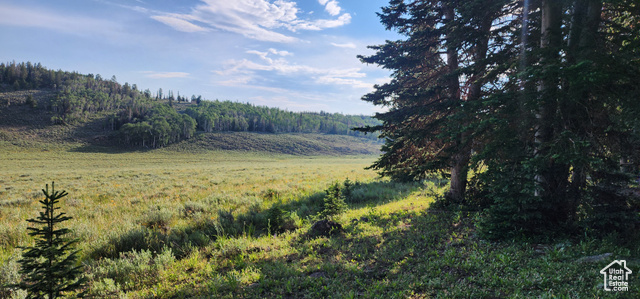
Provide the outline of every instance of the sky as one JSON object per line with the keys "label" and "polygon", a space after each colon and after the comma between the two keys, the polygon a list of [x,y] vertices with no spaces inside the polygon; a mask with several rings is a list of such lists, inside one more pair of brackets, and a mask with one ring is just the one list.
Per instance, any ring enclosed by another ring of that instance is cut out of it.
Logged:
{"label": "sky", "polygon": [[356,57],[375,53],[366,46],[382,44],[386,40],[399,39],[394,32],[386,31],[376,15],[389,1],[375,0],[202,0],[197,1],[141,0],[0,0],[0,62],[38,62],[49,69],[74,71],[84,74],[99,74],[108,80],[114,75],[119,83],[137,84],[140,90],[150,89],[154,95],[160,87],[166,95],[169,90],[182,96],[200,95],[209,100],[230,100],[296,111],[321,111],[370,115],[381,109],[360,99],[373,89],[373,85],[388,82],[390,72],[374,65],[363,64]]}

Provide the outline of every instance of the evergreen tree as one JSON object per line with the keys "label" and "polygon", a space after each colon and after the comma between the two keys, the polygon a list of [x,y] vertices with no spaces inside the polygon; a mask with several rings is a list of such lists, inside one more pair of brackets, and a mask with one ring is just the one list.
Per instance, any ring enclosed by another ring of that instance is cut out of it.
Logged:
{"label": "evergreen tree", "polygon": [[347,208],[347,204],[345,202],[346,197],[345,196],[343,188],[340,183],[336,182],[330,186],[325,192],[326,193],[323,204],[323,209],[320,213],[320,216],[326,219],[329,219],[344,212]]}
{"label": "evergreen tree", "polygon": [[[484,109],[496,112],[495,117],[512,120],[496,123],[491,131],[491,145],[477,157],[490,167],[481,177],[493,204],[489,211],[485,231],[494,236],[542,233],[546,230],[577,229],[578,224],[585,224],[603,218],[599,213],[608,211],[631,216],[630,211],[637,208],[628,200],[619,200],[631,181],[625,171],[637,171],[640,158],[638,154],[640,137],[637,128],[640,106],[637,82],[640,77],[640,56],[637,50],[639,7],[635,1],[609,1],[583,0],[579,1],[531,1],[531,21],[529,44],[523,45],[527,58],[519,78],[513,77],[509,80],[521,82],[520,101],[510,95]],[[634,221],[621,221],[630,229]],[[513,124],[519,122],[522,128],[515,131]],[[620,222],[609,227],[623,228]],[[511,103],[518,103],[522,106],[517,108]],[[620,164],[631,166],[625,170]]]}
{"label": "evergreen tree", "polygon": [[[364,96],[363,100],[379,105],[389,107],[389,111],[375,116],[384,123],[379,126],[360,128],[366,132],[381,131],[381,137],[385,138],[384,155],[372,166],[385,174],[397,179],[410,180],[421,179],[430,173],[445,172],[452,177],[449,197],[458,202],[463,200],[466,187],[468,166],[473,145],[478,146],[479,140],[473,137],[471,124],[479,120],[471,110],[491,86],[499,84],[498,62],[510,61],[513,55],[508,39],[504,39],[510,28],[509,23],[516,20],[507,20],[506,16],[514,13],[515,8],[506,1],[410,1],[392,0],[379,16],[386,28],[398,31],[405,39],[387,42],[383,45],[370,47],[378,52],[370,57],[359,56],[363,62],[377,64],[394,71],[391,82],[380,86],[373,92]],[[505,19],[497,26],[497,21]]]}
{"label": "evergreen tree", "polygon": [[23,251],[22,259],[18,262],[22,265],[20,273],[26,276],[23,282],[17,286],[28,291],[28,298],[47,298],[51,299],[61,297],[66,293],[74,291],[80,288],[85,280],[80,278],[81,266],[77,266],[78,251],[73,251],[74,246],[79,240],[66,237],[71,231],[66,228],[56,228],[59,224],[70,219],[65,213],[55,213],[60,208],[56,206],[61,198],[69,194],[64,191],[55,191],[54,182],[49,193],[48,184],[43,191],[46,198],[40,201],[44,210],[36,219],[30,219],[26,221],[42,227],[29,227],[29,235],[35,237],[35,247],[22,247]]}
{"label": "evergreen tree", "polygon": [[385,143],[382,156],[372,167],[393,178],[410,180],[421,179],[430,173],[443,173],[451,176],[451,189],[448,197],[459,203],[465,198],[467,168],[477,167],[475,195],[490,205],[487,229],[498,235],[526,233],[574,226],[579,220],[593,218],[602,204],[615,205],[619,211],[628,209],[629,202],[609,200],[620,196],[619,190],[627,188],[630,182],[621,169],[621,163],[636,171],[640,160],[640,91],[637,82],[640,77],[640,25],[640,4],[632,0],[612,1],[590,0],[560,1],[547,0],[461,1],[457,0],[435,1],[392,0],[380,15],[383,25],[402,34],[403,39],[372,47],[377,53],[360,60],[392,70],[392,80],[362,98],[367,102],[388,107],[388,111],[375,115],[383,124],[359,129],[366,132],[380,131]]}

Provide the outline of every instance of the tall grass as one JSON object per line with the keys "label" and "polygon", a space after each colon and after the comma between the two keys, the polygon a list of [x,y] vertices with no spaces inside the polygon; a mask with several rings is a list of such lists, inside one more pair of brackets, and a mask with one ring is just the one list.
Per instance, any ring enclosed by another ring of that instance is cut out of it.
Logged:
{"label": "tall grass", "polygon": [[[603,290],[600,270],[614,259],[625,259],[635,274],[640,264],[637,240],[614,235],[604,239],[576,238],[544,244],[521,242],[489,242],[479,238],[474,225],[483,215],[479,212],[428,208],[435,198],[443,195],[442,183],[438,180],[406,184],[377,179],[375,173],[364,169],[375,157],[305,157],[226,152],[178,152],[167,150],[144,152],[103,152],[69,147],[45,150],[39,147],[17,147],[0,143],[0,273],[0,296],[20,298],[23,294],[3,288],[2,283],[17,283],[18,245],[28,244],[25,219],[32,218],[37,211],[37,187],[53,180],[70,194],[63,204],[67,213],[75,218],[68,224],[81,239],[89,294],[97,298],[356,298],[478,298],[633,297],[640,289],[640,278],[632,273],[629,293],[608,293]],[[345,201],[349,208],[333,218],[345,229],[332,237],[314,236],[309,229],[322,210],[327,188],[336,182],[346,186]],[[584,257],[610,253],[611,260],[580,262]],[[73,170],[45,172],[44,165]]]}
{"label": "tall grass", "polygon": [[233,215],[246,215],[252,211],[266,211],[275,203],[285,204],[323,191],[330,182],[343,179],[347,176],[370,180],[375,177],[375,173],[363,169],[372,162],[373,157],[305,157],[249,153],[217,152],[188,153],[163,150],[144,152],[102,152],[71,147],[49,151],[36,147],[20,147],[0,143],[0,202],[0,262],[7,260],[16,246],[27,245],[31,240],[25,236],[26,224],[24,220],[36,216],[40,191],[36,188],[54,180],[70,194],[63,202],[66,212],[75,218],[68,224],[74,228],[74,235],[83,239],[80,249],[86,254],[108,247],[116,239],[149,229],[163,232],[185,230],[219,218],[219,211],[229,211]]}

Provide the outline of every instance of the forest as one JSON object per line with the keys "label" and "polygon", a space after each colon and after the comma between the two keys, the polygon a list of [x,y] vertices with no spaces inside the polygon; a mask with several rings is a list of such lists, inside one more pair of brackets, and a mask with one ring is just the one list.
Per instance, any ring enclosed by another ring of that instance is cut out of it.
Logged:
{"label": "forest", "polygon": [[392,0],[379,16],[386,29],[397,31],[403,38],[370,47],[377,53],[359,58],[365,63],[378,65],[393,71],[392,80],[363,97],[365,101],[391,109],[375,116],[384,124],[360,129],[366,132],[380,132],[385,139],[383,154],[372,166],[384,175],[400,180],[418,180],[440,173],[451,179],[447,197],[451,204],[476,206],[487,213],[480,226],[484,234],[496,238],[502,238],[595,230],[633,230],[638,224],[640,208],[636,191],[640,162],[640,28],[640,6],[637,1],[410,1]]}
{"label": "forest", "polygon": [[[32,98],[28,98],[26,104],[36,109],[45,109],[54,113],[50,122],[61,125],[81,123],[97,115],[103,119],[103,128],[112,133],[124,145],[154,148],[162,147],[192,137],[196,131],[211,132],[245,131],[250,132],[281,133],[314,133],[355,136],[376,139],[378,134],[368,134],[352,130],[355,127],[380,124],[377,120],[369,116],[345,115],[338,113],[316,112],[294,112],[246,103],[226,101],[208,101],[194,95],[189,98],[178,95],[169,90],[166,95],[161,88],[154,94],[147,89],[141,92],[136,84],[118,83],[115,76],[107,80],[98,75],[89,74],[83,75],[76,72],[56,71],[50,70],[38,63],[24,62],[19,63],[13,62],[0,64],[0,90],[9,91],[36,89],[44,89],[53,91],[53,95],[44,103],[38,103]],[[11,105],[10,101],[0,105]]]}

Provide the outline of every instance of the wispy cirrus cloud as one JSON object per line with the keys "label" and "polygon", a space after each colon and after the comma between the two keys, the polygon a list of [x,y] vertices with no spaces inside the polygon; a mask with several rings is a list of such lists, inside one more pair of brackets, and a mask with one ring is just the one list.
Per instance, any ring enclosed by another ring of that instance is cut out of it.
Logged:
{"label": "wispy cirrus cloud", "polygon": [[271,1],[267,0],[239,0],[229,1],[203,0],[202,3],[192,8],[190,13],[186,14],[164,13],[152,15],[153,19],[163,23],[179,31],[188,32],[194,32],[212,30],[221,30],[236,33],[255,40],[273,42],[288,43],[297,41],[297,38],[281,32],[284,31],[295,32],[299,30],[320,30],[342,26],[348,24],[351,20],[350,14],[346,13],[339,15],[341,10],[336,1],[330,1],[323,4],[330,15],[339,17],[332,19],[302,19],[298,17],[299,10],[295,2],[284,0]]}
{"label": "wispy cirrus cloud", "polygon": [[356,44],[352,43],[335,43],[331,42],[330,44],[336,47],[342,48],[346,48],[355,49],[357,47]]}
{"label": "wispy cirrus cloud", "polygon": [[165,24],[179,31],[186,32],[200,32],[209,31],[209,29],[194,24],[184,19],[179,16],[177,17],[169,15],[158,15],[150,17],[155,20]]}
{"label": "wispy cirrus cloud", "polygon": [[260,57],[265,60],[270,60],[270,58],[266,57],[270,54],[273,54],[281,56],[288,56],[293,55],[292,53],[284,50],[279,51],[275,49],[271,48],[264,52],[253,50],[245,51],[247,52],[245,53],[258,55]]}

